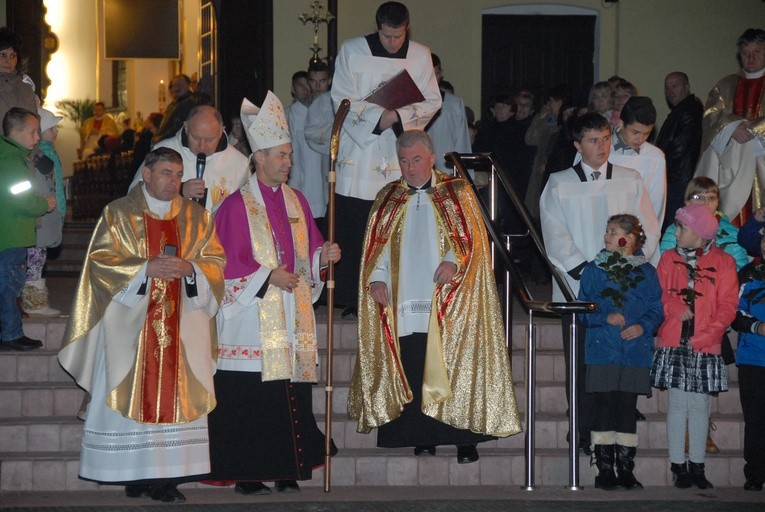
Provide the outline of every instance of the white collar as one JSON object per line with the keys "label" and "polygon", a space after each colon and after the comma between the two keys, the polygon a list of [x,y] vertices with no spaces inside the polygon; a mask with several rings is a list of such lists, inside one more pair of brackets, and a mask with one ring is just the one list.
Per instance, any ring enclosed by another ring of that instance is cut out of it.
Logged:
{"label": "white collar", "polygon": [[765,68],[764,68],[760,70],[752,73],[744,72],[745,78],[750,79],[757,79],[765,75]]}
{"label": "white collar", "polygon": [[149,194],[144,183],[142,188],[143,194],[146,199],[149,210],[160,218],[164,218],[170,209],[172,201],[165,201],[155,198]]}
{"label": "white collar", "polygon": [[600,167],[596,169],[589,166],[582,159],[582,167],[585,174],[588,178],[596,171],[600,172],[600,177],[603,177],[603,179],[606,179],[605,172],[607,167],[608,161],[604,162]]}

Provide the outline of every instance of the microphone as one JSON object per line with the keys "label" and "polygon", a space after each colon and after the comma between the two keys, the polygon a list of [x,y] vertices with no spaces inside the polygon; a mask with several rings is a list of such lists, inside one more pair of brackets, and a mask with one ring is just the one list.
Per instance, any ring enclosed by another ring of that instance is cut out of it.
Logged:
{"label": "microphone", "polygon": [[[203,179],[203,176],[206,164],[206,155],[201,152],[197,154],[196,169],[196,179]],[[207,193],[206,187],[204,193],[201,198],[196,198],[195,201],[199,204],[204,207],[206,203]]]}

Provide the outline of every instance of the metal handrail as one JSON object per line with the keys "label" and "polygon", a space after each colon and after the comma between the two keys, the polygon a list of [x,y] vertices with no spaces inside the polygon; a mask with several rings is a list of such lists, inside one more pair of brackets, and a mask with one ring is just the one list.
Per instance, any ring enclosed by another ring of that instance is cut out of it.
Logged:
{"label": "metal handrail", "polygon": [[[577,337],[577,315],[597,311],[596,303],[577,301],[562,273],[548,258],[542,239],[533,222],[524,202],[518,194],[506,171],[502,169],[493,154],[462,154],[453,152],[446,155],[447,161],[452,161],[456,173],[471,185],[481,206],[481,214],[489,236],[494,244],[494,254],[499,257],[507,273],[514,292],[529,315],[525,364],[526,380],[526,400],[525,479],[524,490],[534,490],[535,428],[536,339],[537,335],[534,313],[572,314],[572,322],[569,328],[569,338],[572,342],[569,355],[570,360],[568,377],[570,385],[569,402],[569,490],[579,490],[578,427],[576,391],[577,387],[576,362],[578,356]],[[472,163],[470,167],[491,166],[493,179],[498,178],[525,225],[531,238],[564,296],[565,302],[539,301],[533,299],[509,253],[509,249],[502,244],[493,219],[494,210],[485,204],[473,179],[465,169],[465,162]],[[508,291],[506,298],[508,312],[510,299]],[[509,349],[510,329],[506,328]]]}

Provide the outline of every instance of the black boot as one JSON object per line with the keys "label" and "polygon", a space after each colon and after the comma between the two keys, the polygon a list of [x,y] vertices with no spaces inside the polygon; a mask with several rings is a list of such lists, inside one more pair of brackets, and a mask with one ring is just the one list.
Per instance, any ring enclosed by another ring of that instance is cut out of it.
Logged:
{"label": "black boot", "polygon": [[697,486],[700,489],[710,489],[714,486],[706,479],[705,474],[705,463],[699,463],[689,462],[688,466],[690,478],[693,484]]}
{"label": "black boot", "polygon": [[688,473],[687,468],[685,463],[681,464],[671,463],[671,470],[673,482],[675,487],[680,488],[688,488],[693,485],[693,481]]}
{"label": "black boot", "polygon": [[594,486],[604,490],[615,490],[618,486],[618,482],[614,470],[614,464],[615,452],[614,445],[595,445],[593,453],[595,458],[595,463],[599,471],[598,475],[596,476]]}
{"label": "black boot", "polygon": [[627,490],[638,489],[643,489],[643,485],[637,480],[633,473],[635,465],[634,460],[636,453],[636,447],[625,446],[621,445],[616,445],[616,463],[618,475],[618,484]]}

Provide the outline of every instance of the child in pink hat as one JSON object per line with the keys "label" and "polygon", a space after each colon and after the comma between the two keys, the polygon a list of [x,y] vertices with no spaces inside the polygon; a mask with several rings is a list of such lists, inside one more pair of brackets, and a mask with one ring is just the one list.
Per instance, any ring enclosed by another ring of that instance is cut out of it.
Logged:
{"label": "child in pink hat", "polygon": [[[677,247],[662,254],[657,270],[662,290],[662,301],[665,319],[657,334],[651,377],[653,386],[668,391],[667,432],[670,459],[674,485],[680,489],[695,485],[700,489],[713,488],[705,476],[705,451],[710,409],[710,396],[728,389],[727,369],[720,355],[723,335],[734,319],[738,303],[738,283],[735,260],[714,244],[718,223],[716,217],[704,205],[690,204],[678,210],[675,216]],[[686,422],[689,442],[688,466],[685,455],[685,440]]]}

